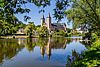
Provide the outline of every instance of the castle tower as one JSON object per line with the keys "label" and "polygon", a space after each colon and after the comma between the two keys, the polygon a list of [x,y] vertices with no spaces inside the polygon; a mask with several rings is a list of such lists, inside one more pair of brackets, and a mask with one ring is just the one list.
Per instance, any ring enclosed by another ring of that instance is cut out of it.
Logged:
{"label": "castle tower", "polygon": [[45,23],[45,19],[43,14],[43,17],[41,19],[41,25],[42,27]]}
{"label": "castle tower", "polygon": [[51,17],[49,12],[49,15],[46,19],[47,28],[50,32],[51,24]]}
{"label": "castle tower", "polygon": [[48,57],[49,60],[51,56],[51,43],[50,36],[46,47],[46,53]]}

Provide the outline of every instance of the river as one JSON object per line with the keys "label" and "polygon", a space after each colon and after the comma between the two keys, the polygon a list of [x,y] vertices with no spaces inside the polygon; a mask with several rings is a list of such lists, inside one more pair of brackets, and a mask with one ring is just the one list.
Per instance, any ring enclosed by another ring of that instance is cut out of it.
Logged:
{"label": "river", "polygon": [[77,38],[30,38],[32,39],[28,38],[26,39],[24,38],[21,38],[17,39],[0,39],[0,67],[66,67],[68,63],[72,63],[71,62],[69,59],[70,57],[70,59],[77,55],[77,56],[79,55],[86,50],[87,50],[86,44],[83,44],[81,40],[80,42],[81,39]]}

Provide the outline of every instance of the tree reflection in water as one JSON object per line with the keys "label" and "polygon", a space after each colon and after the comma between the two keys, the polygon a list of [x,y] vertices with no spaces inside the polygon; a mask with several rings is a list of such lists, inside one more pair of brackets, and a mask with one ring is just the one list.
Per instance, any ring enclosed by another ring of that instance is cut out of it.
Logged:
{"label": "tree reflection in water", "polygon": [[16,54],[20,51],[22,51],[20,50],[24,48],[25,45],[25,47],[29,52],[34,51],[35,46],[39,46],[41,51],[41,54],[44,58],[44,54],[46,54],[50,60],[51,52],[52,49],[57,49],[64,48],[62,49],[66,48],[66,42],[69,43],[70,41],[71,40],[67,40],[64,38],[28,38],[26,39],[0,39],[0,62],[1,64],[4,60],[8,60],[14,57],[15,55],[16,57]]}
{"label": "tree reflection in water", "polygon": [[[52,49],[66,49],[68,43],[68,46],[73,40],[77,41],[78,39],[63,38],[52,38],[48,37],[50,38],[34,38],[20,39],[0,39],[0,63],[2,64],[4,61],[9,60],[18,54],[18,52],[22,50],[24,47],[27,51],[32,52],[34,52],[34,49],[37,45],[40,49],[40,52],[43,59],[45,54],[48,58],[50,60],[52,55],[53,55]],[[68,58],[66,66],[70,65],[71,66],[72,65],[74,60],[77,58],[79,58],[80,60],[81,55],[80,57],[80,53],[79,55],[75,50],[72,50],[72,56],[68,56],[67,58]]]}
{"label": "tree reflection in water", "polygon": [[0,62],[1,64],[4,60],[8,60],[12,58],[20,51],[21,51],[21,49],[25,46],[23,45],[18,44],[18,41],[15,39],[0,39]]}
{"label": "tree reflection in water", "polygon": [[[77,60],[77,61],[82,59],[83,58],[81,54],[86,50],[86,49],[82,51],[80,52],[82,53],[78,53],[75,49],[73,51],[72,49],[72,54],[67,56],[67,60],[66,67],[73,67],[75,61]],[[88,43],[86,44],[85,41],[81,41],[80,43],[85,45],[85,46],[89,46],[90,42],[86,42]],[[80,39],[74,38],[76,39],[72,39],[72,41],[76,41],[76,42],[80,40],[82,39]]]}
{"label": "tree reflection in water", "polygon": [[69,56],[68,54],[67,58],[67,62],[66,67],[72,67],[74,65],[74,61],[77,59],[78,60],[82,59],[82,58],[81,54],[80,54],[74,50],[72,50],[72,56]]}
{"label": "tree reflection in water", "polygon": [[49,60],[51,55],[51,50],[54,49],[65,49],[66,48],[66,44],[71,42],[71,40],[70,39],[62,38],[52,38],[48,37],[50,38],[30,38],[32,39],[28,38],[26,42],[27,42],[25,46],[26,49],[30,52],[30,51],[34,51],[35,46],[39,46],[41,51],[41,56],[42,54],[43,58],[45,53],[48,57]]}

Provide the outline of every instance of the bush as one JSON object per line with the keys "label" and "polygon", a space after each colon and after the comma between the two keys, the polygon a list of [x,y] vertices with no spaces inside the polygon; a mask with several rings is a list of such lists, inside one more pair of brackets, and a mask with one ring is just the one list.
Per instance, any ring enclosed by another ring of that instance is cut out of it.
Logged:
{"label": "bush", "polygon": [[49,33],[48,29],[46,28],[48,27],[43,26],[41,27],[37,30],[39,37],[48,37]]}
{"label": "bush", "polygon": [[[100,39],[98,37],[98,40],[94,41],[96,42],[93,42],[91,47],[81,55],[84,57],[80,60],[75,59],[77,60],[75,61],[73,67],[79,67],[81,65],[83,67],[96,67],[100,66]],[[94,37],[92,38],[95,38],[96,37],[97,39],[96,35],[94,34],[93,33]]]}
{"label": "bush", "polygon": [[85,33],[83,37],[83,39],[87,39],[90,40],[91,38],[91,33],[87,32],[89,33]]}
{"label": "bush", "polygon": [[97,40],[98,40],[98,36],[94,33],[92,33],[92,36],[91,41],[93,42]]}
{"label": "bush", "polygon": [[68,33],[65,33],[65,37],[68,37]]}
{"label": "bush", "polygon": [[63,36],[65,36],[65,33],[67,35],[65,31],[61,30],[58,30],[56,31],[49,36],[53,35],[52,36],[54,37]]}

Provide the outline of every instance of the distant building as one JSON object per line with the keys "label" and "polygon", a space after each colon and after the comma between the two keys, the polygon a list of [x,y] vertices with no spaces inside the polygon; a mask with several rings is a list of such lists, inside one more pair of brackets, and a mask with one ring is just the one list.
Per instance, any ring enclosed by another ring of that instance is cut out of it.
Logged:
{"label": "distant building", "polygon": [[17,34],[25,34],[25,32],[23,28],[20,28],[17,32]]}
{"label": "distant building", "polygon": [[83,33],[87,33],[88,31],[89,30],[85,30],[81,28],[77,28],[76,30],[77,32],[82,34]]}
{"label": "distant building", "polygon": [[51,23],[51,17],[49,13],[49,15],[46,19],[46,22],[43,14],[43,17],[41,19],[41,26],[46,26],[48,30],[48,31],[53,32],[51,31],[62,30],[66,31],[66,24],[64,23]]}

